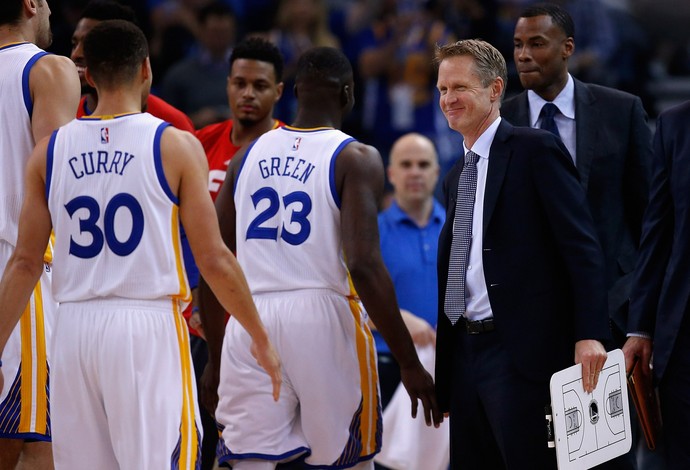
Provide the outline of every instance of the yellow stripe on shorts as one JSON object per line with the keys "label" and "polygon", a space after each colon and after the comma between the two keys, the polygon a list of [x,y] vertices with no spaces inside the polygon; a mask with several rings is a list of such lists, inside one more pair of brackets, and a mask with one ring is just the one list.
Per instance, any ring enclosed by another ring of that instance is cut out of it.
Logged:
{"label": "yellow stripe on shorts", "polygon": [[362,321],[361,307],[353,286],[350,280],[352,295],[349,296],[349,302],[355,323],[356,345],[360,368],[360,377],[362,393],[362,412],[360,422],[362,445],[360,457],[370,456],[377,451],[377,430],[380,426],[378,410],[379,406],[377,364],[376,353],[373,336],[366,322]]}
{"label": "yellow stripe on shorts", "polygon": [[179,302],[174,299],[173,307],[177,337],[179,346],[182,377],[182,393],[183,401],[180,430],[181,436],[179,459],[177,469],[195,470],[199,451],[199,443],[196,425],[194,399],[192,374],[192,370],[188,330],[184,319],[180,311]]}
{"label": "yellow stripe on shorts", "polygon": [[47,384],[48,378],[47,357],[42,290],[40,280],[34,289],[33,294],[20,319],[21,347],[21,406],[19,427],[17,433],[33,433],[48,434],[47,418],[48,408]]}

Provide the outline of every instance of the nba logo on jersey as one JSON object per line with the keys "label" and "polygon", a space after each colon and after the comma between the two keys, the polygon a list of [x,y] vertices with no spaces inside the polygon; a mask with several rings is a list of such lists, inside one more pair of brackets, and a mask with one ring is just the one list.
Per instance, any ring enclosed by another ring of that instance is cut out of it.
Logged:
{"label": "nba logo on jersey", "polygon": [[294,151],[298,150],[302,139],[300,138],[302,137],[296,137],[292,147],[293,152]]}
{"label": "nba logo on jersey", "polygon": [[100,129],[101,137],[101,143],[104,144],[109,143],[109,129],[106,127]]}

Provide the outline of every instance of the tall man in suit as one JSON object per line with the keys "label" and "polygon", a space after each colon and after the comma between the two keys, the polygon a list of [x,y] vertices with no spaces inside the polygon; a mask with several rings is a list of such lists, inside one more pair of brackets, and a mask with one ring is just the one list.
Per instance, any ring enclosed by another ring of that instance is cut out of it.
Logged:
{"label": "tall man in suit", "polygon": [[649,365],[653,345],[653,375],[659,389],[667,463],[670,469],[690,469],[690,450],[688,446],[687,429],[690,418],[690,317],[688,313],[690,293],[690,194],[690,173],[686,170],[690,162],[690,136],[687,131],[690,120],[690,100],[659,115],[654,140],[653,174],[649,205],[644,217],[640,250],[631,297],[628,331],[631,336],[623,347],[629,367],[635,356],[640,358],[644,372],[650,374]]}
{"label": "tall man in suit", "polygon": [[603,258],[584,193],[566,148],[553,134],[540,130],[514,127],[500,117],[499,109],[506,82],[506,66],[502,55],[492,46],[480,40],[464,40],[437,49],[439,102],[450,127],[464,136],[464,156],[449,172],[443,184],[447,213],[446,222],[439,238],[438,266],[439,298],[436,369],[438,403],[442,411],[450,412],[451,464],[453,469],[556,468],[555,452],[547,448],[543,407],[550,402],[548,381],[555,371],[581,362],[585,391],[593,390],[607,355],[600,341],[608,338]]}
{"label": "tall man in suit", "polygon": [[[532,5],[523,11],[516,25],[514,35],[514,60],[524,92],[506,101],[501,108],[501,115],[514,125],[546,128],[552,122],[576,165],[581,184],[585,191],[600,243],[604,253],[606,276],[605,285],[608,290],[608,308],[611,321],[613,343],[607,346],[611,349],[622,346],[627,331],[628,301],[640,237],[642,218],[647,203],[651,168],[651,132],[647,125],[647,116],[638,97],[616,90],[575,80],[568,72],[568,61],[575,49],[573,20],[565,9],[558,5],[545,3]],[[545,115],[549,102],[558,108],[552,121]]]}

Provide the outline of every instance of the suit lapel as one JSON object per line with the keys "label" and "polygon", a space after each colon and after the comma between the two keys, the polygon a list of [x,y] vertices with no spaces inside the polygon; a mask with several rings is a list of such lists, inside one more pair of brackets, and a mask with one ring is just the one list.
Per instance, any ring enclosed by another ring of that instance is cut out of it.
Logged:
{"label": "suit lapel", "polygon": [[506,172],[511,151],[506,142],[512,134],[513,126],[504,119],[502,119],[499,125],[490,150],[484,199],[483,216],[483,229],[482,238],[486,232],[497,202]]}
{"label": "suit lapel", "polygon": [[578,80],[574,80],[575,86],[574,94],[575,102],[576,136],[576,165],[579,175],[581,184],[587,193],[588,183],[592,162],[596,152],[598,132],[596,124],[599,121],[591,114],[595,113],[594,107],[596,99],[587,88],[586,85]]}

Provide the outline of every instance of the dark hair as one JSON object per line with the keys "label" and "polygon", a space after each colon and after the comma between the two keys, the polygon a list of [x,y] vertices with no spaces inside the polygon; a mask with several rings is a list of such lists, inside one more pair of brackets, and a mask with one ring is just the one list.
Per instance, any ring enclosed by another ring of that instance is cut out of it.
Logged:
{"label": "dark hair", "polygon": [[229,17],[235,19],[236,17],[234,10],[227,4],[218,1],[214,1],[204,6],[198,10],[197,17],[198,22],[201,24],[205,23],[208,17],[212,16]]}
{"label": "dark hair", "polygon": [[18,24],[22,16],[23,4],[22,0],[2,0],[0,3],[0,25],[14,25]]}
{"label": "dark hair", "polygon": [[237,44],[233,49],[229,62],[231,69],[234,62],[239,59],[244,59],[255,60],[265,62],[272,64],[275,72],[276,83],[281,83],[284,64],[283,58],[281,53],[277,46],[265,39],[258,37],[248,37]]}
{"label": "dark hair", "polygon": [[148,56],[148,44],[143,32],[134,24],[125,20],[104,20],[95,26],[86,36],[84,42],[84,55],[87,68],[93,79],[99,86],[110,87],[128,82],[133,79],[142,63]]}
{"label": "dark hair", "polygon": [[331,47],[314,47],[302,54],[298,60],[295,81],[297,83],[303,82],[330,83],[339,87],[345,84],[352,79],[352,67],[348,59],[339,49]]}
{"label": "dark hair", "polygon": [[113,0],[91,0],[85,7],[80,16],[80,19],[86,18],[100,21],[111,20],[125,20],[137,24],[137,19],[134,10],[130,7]]}
{"label": "dark hair", "polygon": [[558,5],[549,3],[537,3],[526,8],[520,15],[520,17],[525,18],[540,16],[547,16],[551,17],[553,24],[557,25],[561,30],[565,33],[566,37],[575,37],[575,27],[571,16],[564,8]]}

